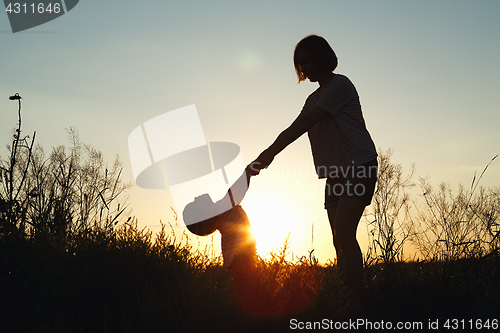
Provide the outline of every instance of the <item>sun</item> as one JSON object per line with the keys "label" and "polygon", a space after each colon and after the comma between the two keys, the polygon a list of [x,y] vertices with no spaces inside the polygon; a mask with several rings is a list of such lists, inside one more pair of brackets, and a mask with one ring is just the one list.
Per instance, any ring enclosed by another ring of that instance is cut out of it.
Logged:
{"label": "sun", "polygon": [[271,200],[263,198],[254,199],[241,204],[247,214],[251,224],[253,234],[257,242],[257,251],[259,255],[264,256],[273,250],[281,246],[288,235],[294,231],[297,221],[297,215],[284,204],[276,200]]}

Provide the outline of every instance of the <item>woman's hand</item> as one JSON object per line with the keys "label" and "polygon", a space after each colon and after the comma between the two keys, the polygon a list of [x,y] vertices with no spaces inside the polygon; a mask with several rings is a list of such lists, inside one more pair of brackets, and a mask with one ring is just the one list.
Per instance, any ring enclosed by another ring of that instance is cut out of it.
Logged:
{"label": "woman's hand", "polygon": [[254,176],[259,174],[261,170],[267,168],[271,163],[276,155],[282,151],[287,146],[293,142],[312,127],[323,118],[330,114],[327,111],[315,106],[307,115],[299,115],[289,127],[282,132],[280,134],[270,147],[261,153],[256,160],[255,160],[247,166],[247,174],[250,176]]}

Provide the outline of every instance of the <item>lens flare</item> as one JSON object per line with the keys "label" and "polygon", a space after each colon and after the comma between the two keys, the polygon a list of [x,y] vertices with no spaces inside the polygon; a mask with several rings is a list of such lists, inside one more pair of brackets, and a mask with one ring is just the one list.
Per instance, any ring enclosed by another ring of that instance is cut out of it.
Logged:
{"label": "lens flare", "polygon": [[275,199],[267,198],[255,198],[241,204],[249,218],[254,236],[257,242],[257,252],[262,256],[264,256],[273,250],[283,245],[284,240],[295,231],[297,220],[296,215],[293,210],[287,207],[287,205]]}

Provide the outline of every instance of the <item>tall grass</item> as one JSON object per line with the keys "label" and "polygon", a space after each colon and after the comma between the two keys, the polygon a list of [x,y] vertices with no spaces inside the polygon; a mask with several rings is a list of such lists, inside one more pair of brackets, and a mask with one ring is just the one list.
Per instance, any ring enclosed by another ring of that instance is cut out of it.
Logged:
{"label": "tall grass", "polygon": [[[448,185],[441,185],[437,194],[424,179],[420,183],[424,204],[416,205],[409,196],[408,189],[413,187],[413,170],[405,177],[401,166],[390,161],[391,152],[382,152],[379,157],[380,175],[373,206],[367,212],[371,244],[365,255],[364,281],[361,307],[354,307],[343,285],[335,264],[319,265],[311,250],[308,257],[289,259],[289,240],[264,258],[259,257],[252,279],[255,295],[257,307],[244,307],[235,299],[234,284],[219,258],[209,251],[194,251],[186,231],[178,236],[170,223],[162,224],[162,229],[154,235],[150,230],[138,228],[138,220],[126,213],[126,200],[121,199],[129,185],[121,182],[121,166],[118,160],[108,169],[100,152],[80,143],[74,131],[70,131],[71,148],[57,147],[48,157],[26,137],[22,137],[19,99],[19,122],[9,149],[9,156],[0,163],[0,331],[11,332],[206,332],[288,332],[291,319],[311,322],[326,319],[334,321],[362,318],[374,321],[422,321],[453,318],[498,319],[500,294],[498,216],[500,209],[499,188],[482,189],[475,180],[469,191],[461,187],[455,196]],[[416,261],[404,263],[403,248],[409,242],[416,244],[422,256]]]}
{"label": "tall grass", "polygon": [[[364,255],[365,267],[381,262],[386,265],[411,259],[444,261],[480,257],[488,255],[498,255],[500,240],[500,187],[484,188],[478,185],[488,167],[498,155],[488,163],[479,177],[474,176],[470,190],[459,184],[456,195],[449,184],[441,183],[436,192],[427,178],[418,177],[418,189],[421,194],[418,201],[410,196],[409,191],[417,186],[413,178],[416,166],[412,165],[408,173],[404,175],[402,165],[391,162],[392,150],[379,151],[379,171],[376,189],[371,204],[364,213],[367,221],[369,243]],[[405,256],[405,248],[411,244],[416,250],[413,256]]]}
{"label": "tall grass", "polygon": [[488,165],[498,156],[495,156],[488,164],[479,178],[474,177],[471,187],[467,189],[461,184],[458,188],[458,193],[454,194],[449,184],[441,183],[436,192],[426,179],[420,178],[420,186],[422,190],[422,195],[425,206],[416,208],[415,220],[412,239],[417,245],[424,259],[445,260],[456,260],[462,258],[468,258],[481,257],[487,255],[498,254],[500,243],[500,223],[499,219],[500,209],[500,186],[487,189],[477,186]]}
{"label": "tall grass", "polygon": [[365,267],[380,262],[388,264],[404,260],[404,246],[410,235],[408,226],[409,222],[410,200],[408,190],[415,186],[412,179],[416,167],[412,165],[408,175],[404,175],[402,164],[396,164],[391,161],[392,153],[392,149],[388,150],[379,152],[378,161],[378,177],[375,192],[373,196],[372,203],[365,212],[365,217],[368,221],[368,229],[369,245],[364,257]]}
{"label": "tall grass", "polygon": [[138,228],[136,222],[131,221],[110,234],[97,230],[71,239],[66,251],[60,252],[53,247],[18,238],[4,237],[0,240],[0,318],[2,331],[51,332],[134,332],[158,331],[179,332],[211,331],[232,332],[288,332],[290,318],[305,321],[328,319],[338,321],[354,318],[391,321],[404,320],[424,320],[447,317],[494,318],[500,309],[497,299],[500,295],[498,267],[499,256],[454,261],[452,265],[437,261],[406,263],[394,263],[391,269],[384,265],[372,265],[366,269],[363,288],[363,306],[357,310],[350,307],[349,296],[344,289],[335,265],[323,266],[305,259],[292,261],[285,260],[286,243],[270,257],[258,259],[256,281],[264,297],[260,310],[256,313],[240,307],[233,297],[231,277],[219,262],[192,250],[188,243],[173,242],[174,236],[165,228],[153,237],[151,232]]}

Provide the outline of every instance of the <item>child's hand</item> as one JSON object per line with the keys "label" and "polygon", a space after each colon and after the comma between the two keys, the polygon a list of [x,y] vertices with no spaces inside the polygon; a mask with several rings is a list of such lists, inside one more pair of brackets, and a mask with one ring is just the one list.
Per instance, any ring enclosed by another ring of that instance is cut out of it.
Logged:
{"label": "child's hand", "polygon": [[249,178],[252,176],[258,175],[260,172],[261,168],[259,167],[261,163],[254,161],[248,165],[245,170],[246,170],[247,176]]}
{"label": "child's hand", "polygon": [[259,155],[257,159],[252,162],[246,167],[247,177],[249,177],[254,176],[259,174],[261,170],[266,168],[270,165],[274,158],[274,155],[267,150],[265,150]]}

